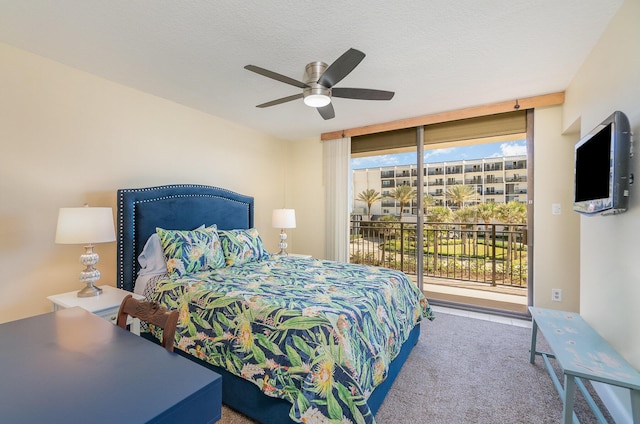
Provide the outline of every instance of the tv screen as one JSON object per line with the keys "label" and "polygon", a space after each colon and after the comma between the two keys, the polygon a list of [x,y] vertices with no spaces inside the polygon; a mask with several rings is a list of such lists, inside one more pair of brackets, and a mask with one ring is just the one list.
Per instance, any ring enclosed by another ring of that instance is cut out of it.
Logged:
{"label": "tv screen", "polygon": [[575,200],[579,202],[604,198],[608,198],[610,194],[610,186],[609,188],[611,165],[611,130],[612,124],[608,124],[583,144],[576,148],[576,163],[575,170],[576,174],[575,179],[576,184],[575,191]]}
{"label": "tv screen", "polygon": [[574,211],[585,214],[613,214],[623,212],[627,210],[630,183],[629,164],[631,137],[630,127],[628,119],[624,113],[616,111],[586,135],[575,145],[574,192]]}

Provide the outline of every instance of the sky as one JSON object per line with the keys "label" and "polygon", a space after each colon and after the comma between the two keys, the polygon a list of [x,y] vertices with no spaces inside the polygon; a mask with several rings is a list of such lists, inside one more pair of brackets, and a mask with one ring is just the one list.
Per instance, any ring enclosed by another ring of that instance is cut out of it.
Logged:
{"label": "sky", "polygon": [[[526,155],[526,140],[518,140],[520,141],[490,143],[432,150],[425,150],[424,155],[424,163],[479,159],[493,157]],[[414,164],[416,161],[416,156],[415,152],[404,153],[355,158],[351,160],[351,165],[352,169],[374,168],[398,165]]]}

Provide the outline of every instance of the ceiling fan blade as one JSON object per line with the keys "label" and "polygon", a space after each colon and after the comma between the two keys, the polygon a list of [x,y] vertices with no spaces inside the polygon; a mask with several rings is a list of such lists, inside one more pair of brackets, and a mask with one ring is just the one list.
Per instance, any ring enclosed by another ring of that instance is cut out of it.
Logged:
{"label": "ceiling fan blade", "polygon": [[395,93],[390,91],[356,88],[333,88],[331,91],[333,97],[347,98],[351,99],[368,100],[391,100]]}
{"label": "ceiling fan blade", "polygon": [[282,98],[268,102],[258,105],[255,107],[262,108],[268,107],[299,99],[303,98],[303,94],[301,93],[299,94],[298,94]]}
{"label": "ceiling fan blade", "polygon": [[363,52],[351,48],[343,54],[330,65],[316,83],[328,88],[331,88],[345,77],[364,59],[365,55]]}
{"label": "ceiling fan blade", "polygon": [[322,117],[322,118],[326,120],[331,119],[335,117],[335,114],[334,109],[331,103],[329,103],[329,104],[323,107],[316,108]]}
{"label": "ceiling fan blade", "polygon": [[309,87],[304,83],[291,78],[263,68],[253,65],[247,65],[243,68],[269,78],[291,85],[301,88]]}

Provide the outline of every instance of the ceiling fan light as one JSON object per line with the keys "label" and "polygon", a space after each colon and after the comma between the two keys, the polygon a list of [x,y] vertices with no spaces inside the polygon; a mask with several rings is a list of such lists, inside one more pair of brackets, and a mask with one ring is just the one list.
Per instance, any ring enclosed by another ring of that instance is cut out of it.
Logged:
{"label": "ceiling fan light", "polygon": [[317,108],[327,106],[331,101],[329,96],[322,94],[311,94],[304,97],[304,103],[308,106]]}

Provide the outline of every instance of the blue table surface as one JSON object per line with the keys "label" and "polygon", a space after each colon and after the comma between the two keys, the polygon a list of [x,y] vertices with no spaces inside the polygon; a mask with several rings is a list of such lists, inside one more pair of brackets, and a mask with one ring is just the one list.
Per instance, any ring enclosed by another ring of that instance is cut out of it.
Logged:
{"label": "blue table surface", "polygon": [[640,373],[636,370],[618,353],[577,313],[534,307],[530,307],[531,314],[541,332],[553,348],[554,354],[565,373],[589,379],[637,390],[640,390]]}
{"label": "blue table surface", "polygon": [[0,420],[4,423],[147,423],[192,422],[213,423],[221,417],[221,377],[212,371],[118,327],[95,315],[77,307],[6,323],[0,325]]}

